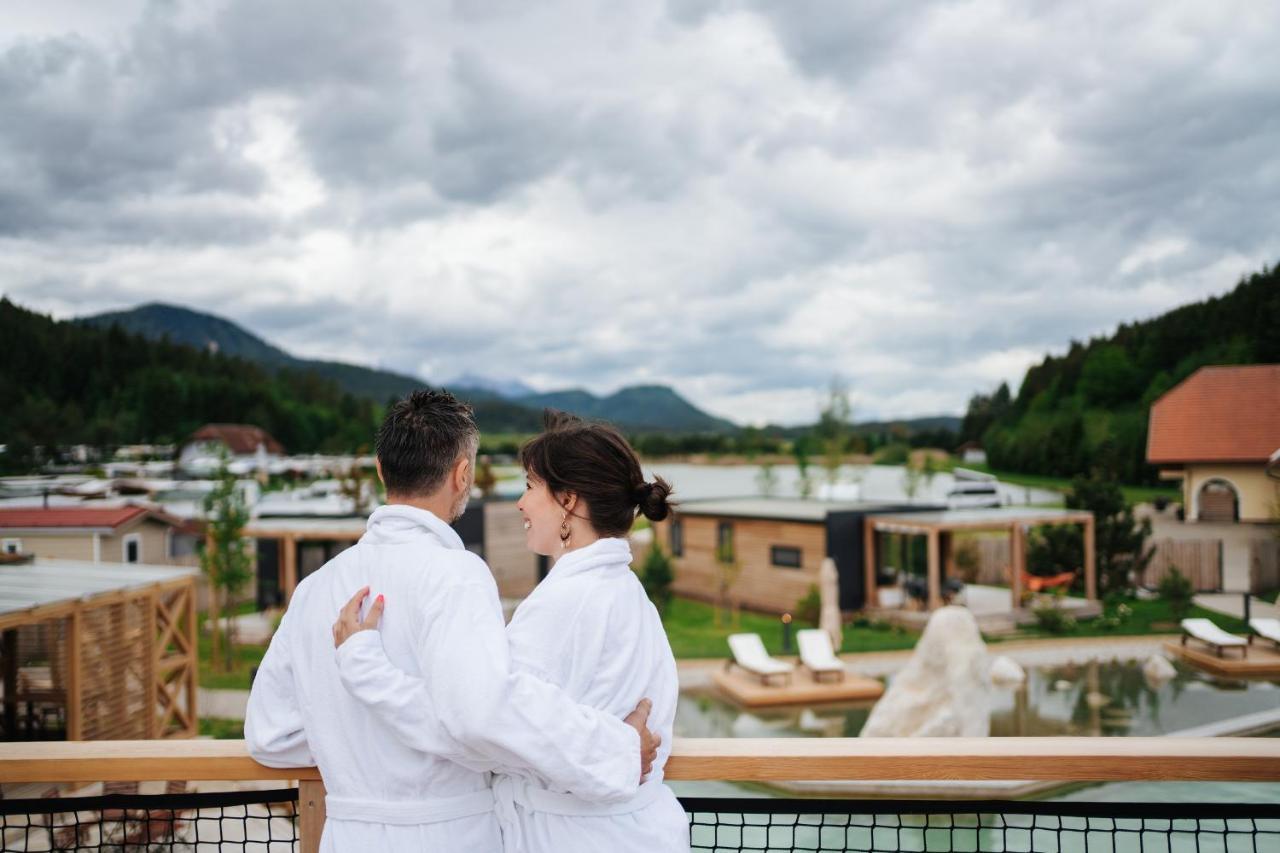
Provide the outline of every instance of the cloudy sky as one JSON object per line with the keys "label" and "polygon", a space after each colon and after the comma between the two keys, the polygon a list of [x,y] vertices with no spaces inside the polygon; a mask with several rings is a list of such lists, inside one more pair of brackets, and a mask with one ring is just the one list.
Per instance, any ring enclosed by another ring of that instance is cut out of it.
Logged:
{"label": "cloudy sky", "polygon": [[371,363],[443,381],[465,371],[522,380],[542,389],[579,385],[602,393],[636,382],[668,382],[703,407],[742,422],[811,420],[822,388],[836,372],[852,387],[858,418],[961,412],[970,393],[1020,378],[1046,351],[1214,293],[1280,256],[1280,4],[1222,0],[1098,0],[1094,2],[716,2],[712,0],[574,0],[115,2],[45,0],[0,10],[0,293],[61,318],[163,300],[221,314],[297,354]]}

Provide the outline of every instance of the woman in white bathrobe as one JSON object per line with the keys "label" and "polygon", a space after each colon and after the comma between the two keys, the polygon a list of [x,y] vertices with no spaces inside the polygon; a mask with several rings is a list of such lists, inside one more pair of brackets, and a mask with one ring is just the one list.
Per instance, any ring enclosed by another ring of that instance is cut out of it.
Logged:
{"label": "woman in white bathrobe", "polygon": [[[554,567],[516,611],[507,632],[513,666],[561,688],[574,701],[623,717],[644,697],[653,700],[649,726],[663,738],[653,770],[636,795],[623,801],[587,800],[557,788],[529,767],[495,766],[494,793],[506,850],[527,853],[688,851],[687,815],[661,779],[672,741],[678,686],[675,661],[659,616],[632,569],[627,537],[639,513],[656,522],[669,516],[669,485],[660,478],[646,483],[635,453],[616,429],[549,412],[546,431],[528,442],[520,451],[528,486],[518,505],[524,519],[527,544],[535,553],[556,557]],[[430,685],[394,670],[377,644],[362,642],[338,658],[343,681],[351,693],[376,711],[412,747],[423,718],[403,713],[406,706],[423,710],[414,714],[430,714]],[[384,701],[392,684],[398,701]]]}

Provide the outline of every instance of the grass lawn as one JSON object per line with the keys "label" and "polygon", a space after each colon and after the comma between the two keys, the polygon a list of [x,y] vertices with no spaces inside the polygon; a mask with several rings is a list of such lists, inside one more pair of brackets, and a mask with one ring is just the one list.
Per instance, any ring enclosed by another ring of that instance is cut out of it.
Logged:
{"label": "grass lawn", "polygon": [[[715,621],[715,609],[709,604],[684,598],[674,598],[664,620],[664,625],[676,658],[728,658],[727,636],[732,633],[750,632],[759,633],[771,654],[782,654],[782,624],[779,617],[744,611],[740,613],[738,624],[718,627]],[[909,631],[884,625],[855,624],[845,627],[842,651],[849,652],[890,650],[912,648],[919,636]],[[794,631],[809,626],[793,623],[792,653],[795,653]]]}
{"label": "grass lawn", "polygon": [[215,672],[212,663],[211,637],[205,632],[201,632],[198,642],[199,667],[198,682],[200,687],[219,689],[249,689],[249,675],[251,667],[258,665],[266,651],[266,646],[237,643],[235,649],[235,668],[228,672]]}
{"label": "grass lawn", "polygon": [[[1113,637],[1136,636],[1159,634],[1180,634],[1180,628],[1166,600],[1162,599],[1125,601],[1132,613],[1124,623],[1116,627],[1108,628],[1100,624],[1100,619],[1086,620],[1078,623],[1074,630],[1055,634],[1037,626],[1026,626],[1014,634],[997,638],[1001,640],[1036,638]],[[1220,614],[1192,605],[1187,616],[1210,618],[1224,631],[1245,635],[1249,632],[1243,620]]]}
{"label": "grass lawn", "polygon": [[216,739],[223,739],[240,740],[244,738],[243,721],[231,719],[217,718],[202,718],[199,720],[198,731],[199,735],[212,737]]}
{"label": "grass lawn", "polygon": [[[1002,481],[1007,483],[1045,489],[1065,494],[1071,487],[1071,478],[1065,478],[1007,472],[995,470],[984,464],[974,464],[956,463],[956,467],[963,467],[992,474]],[[1132,486],[1126,485],[1121,487],[1126,502],[1131,505],[1152,501],[1158,497],[1162,497],[1172,502],[1181,501],[1181,490],[1176,486]]]}

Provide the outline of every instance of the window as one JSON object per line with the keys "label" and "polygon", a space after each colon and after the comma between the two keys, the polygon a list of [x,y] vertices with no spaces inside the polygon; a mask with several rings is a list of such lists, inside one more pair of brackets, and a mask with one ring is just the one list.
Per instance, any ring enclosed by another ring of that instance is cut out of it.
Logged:
{"label": "window", "polygon": [[719,522],[717,530],[717,540],[716,559],[722,562],[733,562],[735,558],[734,539],[734,531],[732,522]]}
{"label": "window", "polygon": [[7,555],[13,555],[20,554],[22,550],[22,543],[20,539],[4,539],[2,545],[2,552]]}
{"label": "window", "polygon": [[137,563],[141,561],[141,535],[136,533],[126,535],[123,540],[123,562],[128,563]]}
{"label": "window", "polygon": [[800,569],[802,564],[802,553],[800,548],[792,546],[783,546],[775,545],[770,548],[772,566],[791,569]]}
{"label": "window", "polygon": [[681,520],[673,520],[670,525],[669,534],[669,545],[672,556],[683,556],[683,525]]}

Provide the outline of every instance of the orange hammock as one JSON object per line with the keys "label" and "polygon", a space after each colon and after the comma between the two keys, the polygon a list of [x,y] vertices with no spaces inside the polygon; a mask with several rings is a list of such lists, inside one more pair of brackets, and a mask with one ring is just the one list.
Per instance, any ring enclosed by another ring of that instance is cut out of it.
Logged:
{"label": "orange hammock", "polygon": [[1061,587],[1068,587],[1074,582],[1076,571],[1068,571],[1050,576],[1039,576],[1024,572],[1022,578],[1024,588],[1031,592],[1037,593],[1047,589],[1055,589]]}

